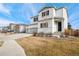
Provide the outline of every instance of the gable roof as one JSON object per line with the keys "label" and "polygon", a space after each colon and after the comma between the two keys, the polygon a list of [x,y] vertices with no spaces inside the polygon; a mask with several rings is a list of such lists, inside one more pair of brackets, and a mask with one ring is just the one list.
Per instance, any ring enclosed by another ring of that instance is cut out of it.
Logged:
{"label": "gable roof", "polygon": [[22,24],[10,23],[10,25],[22,25],[27,26],[27,24]]}
{"label": "gable roof", "polygon": [[[46,7],[48,6],[44,7],[39,11],[39,13],[44,10],[46,9],[53,8],[56,10],[58,10],[63,8],[67,9],[64,7],[57,8],[52,6],[53,7]],[[33,16],[30,18],[38,17],[40,15],[35,15],[37,16]]]}
{"label": "gable roof", "polygon": [[40,12],[46,9],[51,8],[55,8],[53,7],[44,7],[38,12]]}
{"label": "gable roof", "polygon": [[46,9],[53,8],[56,10],[61,9],[66,7],[55,8],[57,7],[44,7],[38,12],[40,12]]}
{"label": "gable roof", "polygon": [[34,16],[33,16],[30,18],[38,17],[38,15]]}

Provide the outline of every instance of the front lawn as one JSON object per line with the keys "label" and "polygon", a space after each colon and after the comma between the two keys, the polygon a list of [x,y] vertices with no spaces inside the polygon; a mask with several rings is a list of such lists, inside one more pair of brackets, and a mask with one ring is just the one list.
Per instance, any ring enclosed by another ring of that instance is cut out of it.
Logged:
{"label": "front lawn", "polygon": [[79,39],[78,38],[72,39],[68,38],[70,39],[60,39],[45,37],[36,37],[30,36],[32,37],[21,38],[23,39],[18,39],[17,42],[24,48],[26,55],[31,56],[65,56],[63,55],[68,56],[72,55],[70,56],[74,55],[73,56],[77,55],[75,56],[79,55]]}

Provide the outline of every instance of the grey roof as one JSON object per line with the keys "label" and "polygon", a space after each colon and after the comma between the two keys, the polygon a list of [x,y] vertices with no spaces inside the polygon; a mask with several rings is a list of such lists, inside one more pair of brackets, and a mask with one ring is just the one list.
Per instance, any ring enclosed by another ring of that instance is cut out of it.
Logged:
{"label": "grey roof", "polygon": [[43,7],[39,12],[43,11],[45,9],[52,8],[56,8],[54,7]]}
{"label": "grey roof", "polygon": [[49,8],[53,8],[57,10],[62,8],[66,8],[64,7],[57,8],[55,7],[44,7],[38,12],[40,12],[44,10]]}
{"label": "grey roof", "polygon": [[27,24],[20,24],[10,23],[10,25],[22,25],[27,26]]}
{"label": "grey roof", "polygon": [[30,18],[38,17],[38,15],[34,16],[33,16]]}
{"label": "grey roof", "polygon": [[[51,6],[53,7],[47,6],[49,7],[43,7],[39,12],[39,13],[44,10],[50,8],[54,8],[56,10],[61,9],[66,7],[62,7],[58,8]],[[34,16],[33,16],[30,18],[37,17],[38,17],[38,15]]]}

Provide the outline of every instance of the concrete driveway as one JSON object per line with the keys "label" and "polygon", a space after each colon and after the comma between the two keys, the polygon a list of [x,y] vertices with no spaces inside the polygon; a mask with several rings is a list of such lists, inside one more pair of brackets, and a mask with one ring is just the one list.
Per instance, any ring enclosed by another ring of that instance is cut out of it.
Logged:
{"label": "concrete driveway", "polygon": [[17,39],[24,37],[32,35],[30,34],[16,34],[8,35],[0,33],[0,40],[4,41],[3,45],[0,47],[0,56],[26,56],[24,51],[22,47],[18,44],[16,44],[18,43],[14,40]]}

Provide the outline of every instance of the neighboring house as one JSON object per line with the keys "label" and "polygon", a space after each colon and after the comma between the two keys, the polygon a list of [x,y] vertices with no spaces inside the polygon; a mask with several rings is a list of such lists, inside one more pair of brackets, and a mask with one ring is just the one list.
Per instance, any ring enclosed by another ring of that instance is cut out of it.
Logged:
{"label": "neighboring house", "polygon": [[42,32],[45,33],[51,33],[60,32],[64,32],[64,30],[68,28],[68,17],[66,8],[63,7],[61,8],[56,9],[52,7],[44,7],[44,8],[40,10],[37,16],[31,17],[32,21],[32,24],[31,24],[27,26],[26,27],[26,32],[29,33],[37,32],[38,33]]}
{"label": "neighboring house", "polygon": [[26,31],[26,25],[24,24],[14,24],[12,23],[8,26],[10,27],[10,31],[18,33],[25,33]]}
{"label": "neighboring house", "polygon": [[0,27],[0,33],[2,31],[3,27]]}
{"label": "neighboring house", "polygon": [[3,27],[2,26],[1,32],[4,32],[5,33],[9,31],[9,27],[7,26]]}
{"label": "neighboring house", "polygon": [[13,32],[14,32],[14,28],[16,24],[11,23],[10,25],[9,23],[10,31]]}

